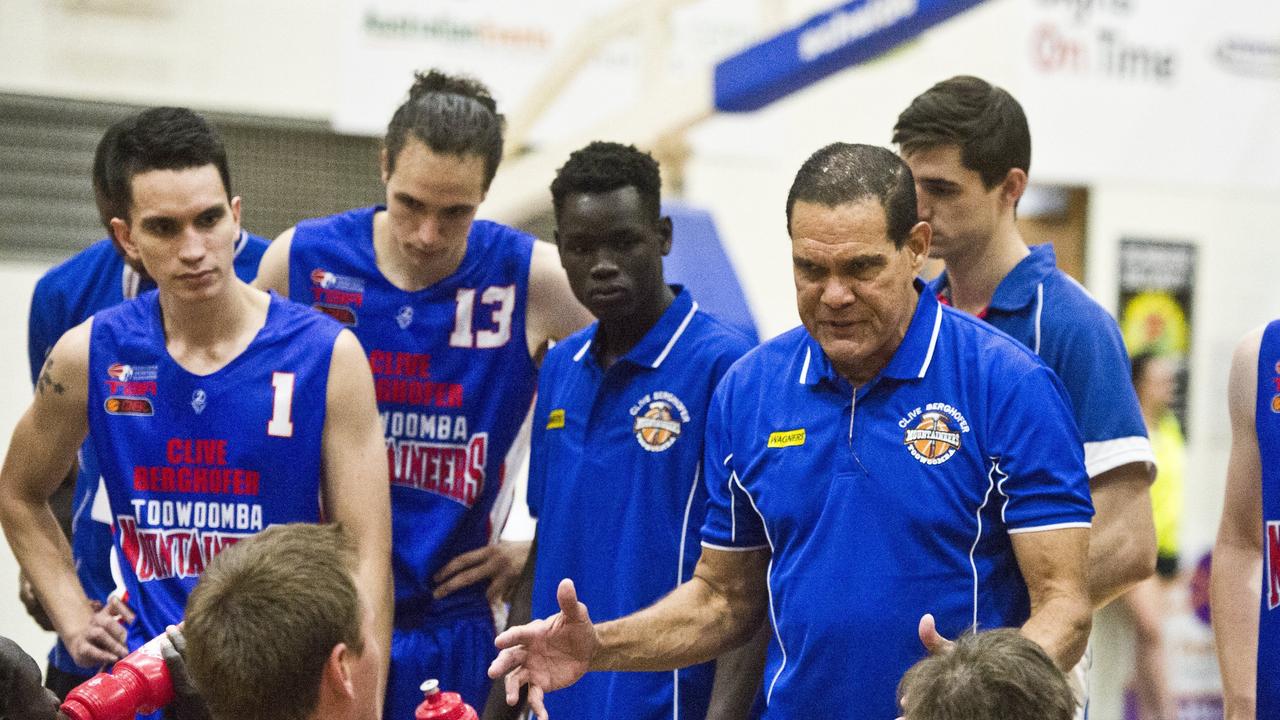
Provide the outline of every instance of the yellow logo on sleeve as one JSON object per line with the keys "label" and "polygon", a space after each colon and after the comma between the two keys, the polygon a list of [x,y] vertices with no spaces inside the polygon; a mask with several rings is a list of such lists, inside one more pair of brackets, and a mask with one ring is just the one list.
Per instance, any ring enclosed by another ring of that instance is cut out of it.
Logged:
{"label": "yellow logo on sleeve", "polygon": [[803,428],[790,430],[771,433],[768,440],[767,447],[772,448],[778,448],[795,446],[799,446],[805,444],[806,430]]}
{"label": "yellow logo on sleeve", "polygon": [[564,409],[554,409],[549,414],[547,423],[545,427],[549,430],[554,429],[560,429],[564,427],[565,423],[565,413]]}

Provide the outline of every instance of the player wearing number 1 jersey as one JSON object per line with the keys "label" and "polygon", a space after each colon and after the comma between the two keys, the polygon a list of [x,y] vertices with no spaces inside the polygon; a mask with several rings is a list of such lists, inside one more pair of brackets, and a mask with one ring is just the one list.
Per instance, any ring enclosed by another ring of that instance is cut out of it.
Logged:
{"label": "player wearing number 1 jersey", "polygon": [[[134,301],[101,312],[64,334],[51,351],[38,378],[36,398],[17,426],[0,477],[0,518],[15,554],[77,665],[96,666],[111,662],[181,619],[186,597],[203,569],[222,548],[272,524],[327,519],[343,523],[356,546],[358,586],[384,639],[390,630],[389,510],[372,381],[358,341],[336,323],[245,284],[234,274],[234,246],[239,233],[240,198],[231,198],[225,152],[206,122],[186,109],[160,108],[142,113],[115,137],[121,170],[112,180],[127,200],[125,216],[111,219],[112,232],[130,261],[141,265],[159,288]],[[137,616],[127,631],[106,611],[95,612],[76,577],[68,547],[46,504],[91,429],[91,445],[107,491],[123,578]]]}
{"label": "player wearing number 1 jersey", "polygon": [[486,89],[476,82],[433,72],[420,76],[390,123],[382,156],[382,175],[387,188],[387,204],[302,222],[278,238],[267,251],[256,283],[319,309],[342,322],[360,338],[374,374],[391,483],[395,620],[385,718],[410,718],[421,699],[420,682],[432,676],[479,709],[489,691],[485,669],[492,654],[493,624],[488,598],[518,573],[528,545],[507,551],[489,543],[494,535],[490,514],[504,482],[504,461],[530,406],[536,383],[535,356],[549,338],[563,337],[591,320],[572,296],[554,248],[510,227],[473,219],[495,173],[502,151],[502,119]]}

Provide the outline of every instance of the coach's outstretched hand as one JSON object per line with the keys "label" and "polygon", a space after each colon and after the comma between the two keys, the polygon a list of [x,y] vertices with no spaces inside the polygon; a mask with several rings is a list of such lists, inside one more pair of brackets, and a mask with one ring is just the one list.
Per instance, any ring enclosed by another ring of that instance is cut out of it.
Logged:
{"label": "coach's outstretched hand", "polygon": [[918,636],[930,655],[944,654],[951,651],[955,645],[954,641],[948,640],[937,631],[934,617],[930,614],[926,614],[921,617],[918,626]]}
{"label": "coach's outstretched hand", "polygon": [[554,616],[509,629],[499,635],[494,642],[502,651],[489,667],[488,676],[495,679],[503,675],[508,705],[518,702],[520,685],[529,684],[528,700],[531,709],[540,720],[548,720],[542,694],[574,684],[585,673],[601,645],[598,635],[589,617],[587,607],[578,601],[573,581],[565,578],[558,587],[557,598],[561,611]]}

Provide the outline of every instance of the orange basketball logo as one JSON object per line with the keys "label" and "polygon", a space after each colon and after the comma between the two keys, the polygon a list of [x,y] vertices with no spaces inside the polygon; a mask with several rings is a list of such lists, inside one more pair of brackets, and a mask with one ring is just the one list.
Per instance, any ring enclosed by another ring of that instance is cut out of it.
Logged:
{"label": "orange basketball logo", "polygon": [[669,392],[659,391],[645,396],[631,408],[631,413],[634,417],[633,432],[641,447],[650,452],[661,452],[672,446],[679,438],[684,423],[690,421],[687,410],[679,399]]}
{"label": "orange basketball logo", "polygon": [[1271,409],[1273,413],[1280,413],[1280,394],[1275,394],[1271,401]]}
{"label": "orange basketball logo", "polygon": [[930,465],[941,464],[951,457],[960,446],[961,433],[953,429],[946,416],[939,412],[927,412],[921,415],[916,427],[905,429],[904,444],[912,455],[922,463]]}

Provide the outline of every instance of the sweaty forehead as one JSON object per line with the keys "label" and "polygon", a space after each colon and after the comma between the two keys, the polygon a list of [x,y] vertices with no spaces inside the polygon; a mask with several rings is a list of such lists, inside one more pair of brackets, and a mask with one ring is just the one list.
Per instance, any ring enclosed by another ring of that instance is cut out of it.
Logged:
{"label": "sweaty forehead", "polygon": [[793,249],[826,254],[835,252],[879,253],[894,245],[888,236],[886,213],[877,199],[867,199],[833,206],[798,200],[793,207],[790,227]]}

